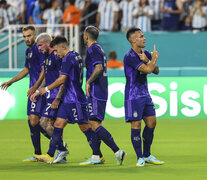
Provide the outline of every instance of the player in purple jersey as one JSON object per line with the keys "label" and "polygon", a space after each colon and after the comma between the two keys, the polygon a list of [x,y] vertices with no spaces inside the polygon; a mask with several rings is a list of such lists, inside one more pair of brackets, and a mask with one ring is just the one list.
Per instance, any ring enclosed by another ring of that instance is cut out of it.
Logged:
{"label": "player in purple jersey", "polygon": [[[102,121],[104,120],[106,104],[108,95],[108,83],[107,79],[106,58],[105,54],[101,46],[97,42],[99,31],[96,27],[92,26],[87,26],[84,32],[84,41],[88,47],[86,58],[85,60],[87,72],[86,75],[86,86],[85,84],[86,93],[88,97],[87,102],[88,100],[88,110],[89,122],[99,141],[98,148],[100,148],[100,144],[101,140],[108,146],[112,149],[116,156],[118,165],[122,165],[124,158],[126,153],[119,148],[114,141],[112,136],[102,125]],[[100,161],[99,155],[94,155],[87,161],[80,164],[87,165],[94,164],[93,162],[98,160]]]}
{"label": "player in purple jersey", "polygon": [[[34,26],[25,26],[22,31],[23,33],[23,37],[25,42],[28,47],[26,51],[26,57],[25,66],[23,70],[16,76],[9,81],[6,82],[1,85],[1,88],[6,89],[15,82],[19,81],[27,75],[29,74],[30,76],[30,88],[28,91],[27,96],[30,97],[38,88],[42,81],[44,77],[43,59],[44,59],[43,55],[42,54],[39,50],[37,45],[35,42],[36,34]],[[43,107],[45,106],[45,97],[43,96],[39,98],[37,102],[31,102],[29,97],[28,100],[27,110],[28,120],[29,118],[28,123],[29,124],[31,137],[35,152],[33,153],[37,154],[41,154],[40,137],[40,132],[44,133],[42,134],[47,134],[44,130],[40,125],[40,122],[39,122]],[[24,160],[25,161],[36,161],[36,160],[33,156],[29,158]]]}
{"label": "player in purple jersey", "polygon": [[[163,164],[164,162],[159,160],[152,156],[150,152],[151,146],[153,139],[154,130],[156,123],[155,108],[149,93],[147,83],[147,74],[153,73],[158,75],[159,69],[156,63],[159,55],[154,45],[154,52],[150,53],[142,48],[145,48],[145,41],[146,39],[140,29],[136,28],[132,28],[127,31],[127,38],[131,45],[131,50],[126,53],[124,59],[124,67],[126,79],[125,94],[125,110],[126,122],[131,122],[131,140],[135,151],[137,155],[138,162],[137,162],[136,166],[144,166],[145,162],[155,164]],[[141,122],[142,118],[146,124],[142,134],[143,140],[143,154],[142,151],[142,141],[140,136],[141,126]]]}
{"label": "player in purple jersey", "polygon": [[[61,68],[62,62],[62,60],[54,54],[53,48],[50,47],[50,42],[51,44],[52,39],[50,35],[46,33],[42,33],[36,38],[36,42],[38,45],[38,47],[42,53],[43,54],[45,55],[44,66],[45,79],[44,80],[37,91],[33,94],[30,98],[32,102],[36,102],[39,97],[40,99],[39,93],[39,89],[40,89],[53,83],[59,76]],[[63,85],[61,85],[59,89],[59,87],[52,90],[48,93],[46,95],[46,103],[42,113],[40,124],[47,133],[49,138],[50,139],[52,135],[54,127],[53,126],[54,122],[56,118],[57,112],[61,99],[61,97],[63,93]],[[67,161],[65,157],[64,159],[59,162],[61,163],[66,163]],[[57,153],[58,152],[57,154],[61,152],[58,149]]]}
{"label": "player in purple jersey", "polygon": [[[42,95],[58,87],[62,84],[64,84],[64,88],[63,101],[59,107],[56,120],[54,124],[54,131],[50,142],[50,146],[47,154],[43,155],[35,155],[34,157],[38,159],[47,163],[55,163],[59,161],[68,155],[68,151],[62,145],[62,139],[63,129],[67,123],[78,123],[81,130],[86,136],[89,143],[93,151],[94,151],[100,154],[100,150],[95,148],[98,146],[93,144],[93,133],[91,129],[88,124],[87,109],[86,111],[87,104],[85,95],[82,89],[83,71],[83,61],[80,55],[76,52],[70,50],[67,46],[67,39],[61,36],[57,36],[51,43],[55,53],[59,58],[62,58],[62,66],[61,73],[59,77],[55,82],[44,88],[40,89],[40,94]],[[61,151],[55,159],[53,158],[55,152],[57,146]]]}

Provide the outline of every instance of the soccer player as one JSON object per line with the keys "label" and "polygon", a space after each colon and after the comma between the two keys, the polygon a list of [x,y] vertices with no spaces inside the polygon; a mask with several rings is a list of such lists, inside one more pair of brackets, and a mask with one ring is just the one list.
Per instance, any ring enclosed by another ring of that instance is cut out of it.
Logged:
{"label": "soccer player", "polygon": [[[155,108],[149,93],[147,85],[147,74],[153,73],[158,75],[159,69],[156,63],[159,55],[154,45],[154,50],[151,54],[147,51],[142,49],[145,48],[145,42],[146,38],[142,32],[139,28],[132,28],[127,31],[127,39],[130,43],[132,48],[126,54],[124,58],[124,67],[126,79],[125,94],[125,110],[126,122],[131,122],[131,140],[138,159],[136,166],[144,166],[145,162],[155,164],[163,164],[164,162],[159,160],[152,156],[150,151],[153,138],[154,131],[156,124]],[[140,136],[141,126],[141,120],[143,119],[146,125],[143,131],[142,138],[143,136],[143,154],[142,151],[142,141]]]}
{"label": "soccer player", "polygon": [[[64,84],[64,88],[63,101],[60,105],[58,111],[56,120],[54,124],[54,129],[50,143],[50,146],[47,154],[41,155],[34,155],[34,157],[41,161],[48,163],[55,163],[61,160],[68,155],[68,151],[63,147],[62,143],[62,139],[63,129],[67,123],[73,123],[71,124],[77,123],[82,131],[86,136],[89,143],[92,149],[100,155],[100,150],[93,144],[92,137],[92,131],[88,124],[88,120],[86,108],[87,104],[85,95],[82,89],[83,73],[83,61],[80,55],[76,52],[70,50],[67,46],[67,42],[66,38],[61,36],[57,36],[51,43],[52,48],[53,47],[55,55],[62,59],[62,66],[61,73],[59,77],[55,82],[44,88],[40,89],[40,94],[43,95],[58,87],[62,84]],[[53,158],[55,152],[57,146],[61,151],[55,159]]]}
{"label": "soccer player", "polygon": [[[35,43],[36,35],[35,27],[28,25],[30,26],[25,26],[22,31],[23,33],[23,37],[25,42],[28,47],[26,51],[26,57],[25,66],[23,70],[16,76],[9,81],[3,83],[1,86],[2,89],[6,89],[14,83],[20,80],[29,74],[30,76],[30,86],[29,84],[30,89],[28,90],[27,95],[29,97],[37,90],[42,81],[44,77],[43,59],[44,59],[43,55],[42,54],[39,50],[37,44]],[[34,148],[34,154],[40,155],[41,153],[40,138],[40,132],[43,132],[43,134],[47,134],[44,130],[40,125],[39,121],[42,113],[43,108],[45,105],[45,98],[46,97],[42,96],[35,102],[31,102],[30,98],[28,98],[27,112],[28,118],[28,125],[29,123],[31,137]],[[33,156],[29,158],[22,161],[36,161],[36,160]]]}
{"label": "soccer player", "polygon": [[[106,58],[105,54],[103,50],[99,44],[97,44],[98,34],[99,36],[99,31],[96,27],[92,26],[87,26],[84,32],[84,40],[88,47],[86,58],[85,60],[87,72],[86,75],[86,86],[85,84],[86,93],[88,97],[87,102],[88,100],[88,111],[89,123],[92,129],[95,133],[99,141],[101,140],[108,146],[112,149],[116,156],[118,165],[122,165],[124,158],[126,153],[119,148],[114,141],[112,136],[102,125],[102,121],[104,120],[106,104],[108,95],[108,84],[107,77]],[[100,161],[99,156],[95,158],[91,157],[88,161],[81,163],[81,165],[85,165],[92,164],[95,160],[95,162]],[[99,147],[100,149],[100,142]]]}

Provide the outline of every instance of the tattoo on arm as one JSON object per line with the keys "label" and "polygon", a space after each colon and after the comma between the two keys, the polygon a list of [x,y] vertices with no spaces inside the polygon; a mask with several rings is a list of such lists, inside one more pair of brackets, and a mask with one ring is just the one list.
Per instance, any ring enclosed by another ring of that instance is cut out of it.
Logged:
{"label": "tattoo on arm", "polygon": [[100,74],[103,70],[103,68],[102,64],[97,64],[96,63],[95,68],[91,76],[88,80],[89,85],[91,83],[96,79],[97,79]]}

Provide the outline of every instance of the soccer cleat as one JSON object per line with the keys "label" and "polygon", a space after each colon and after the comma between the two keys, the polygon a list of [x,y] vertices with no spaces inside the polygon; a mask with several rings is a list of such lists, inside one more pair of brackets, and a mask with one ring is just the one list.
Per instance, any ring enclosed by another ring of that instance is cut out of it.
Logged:
{"label": "soccer cleat", "polygon": [[79,164],[82,165],[90,165],[103,164],[103,162],[102,164],[100,159],[96,160],[95,160],[91,158],[90,158],[86,161]]}
{"label": "soccer cleat", "polygon": [[105,160],[103,156],[101,157],[100,158],[101,163],[99,164],[104,164],[105,162]]}
{"label": "soccer cleat", "polygon": [[141,167],[145,166],[145,158],[139,158],[137,163],[136,166]]}
{"label": "soccer cleat", "polygon": [[33,155],[34,159],[35,158],[39,161],[44,162],[50,164],[52,164],[54,159],[54,158],[47,154],[42,154],[44,155]]}
{"label": "soccer cleat", "polygon": [[[58,163],[66,157],[69,153],[69,151],[67,150],[65,151],[57,150],[57,154],[53,162],[54,163]],[[65,160],[67,161],[66,158]]]}
{"label": "soccer cleat", "polygon": [[125,157],[126,153],[125,151],[119,150],[119,154],[116,158],[117,160],[117,165],[122,165]]}
{"label": "soccer cleat", "polygon": [[65,156],[61,161],[57,162],[60,164],[63,164],[67,163],[67,160]]}
{"label": "soccer cleat", "polygon": [[38,160],[32,156],[31,157],[23,160],[23,162],[37,162]]}
{"label": "soccer cleat", "polygon": [[152,155],[151,155],[145,158],[145,160],[146,163],[149,163],[157,165],[161,165],[165,163],[164,161],[161,161],[157,159]]}

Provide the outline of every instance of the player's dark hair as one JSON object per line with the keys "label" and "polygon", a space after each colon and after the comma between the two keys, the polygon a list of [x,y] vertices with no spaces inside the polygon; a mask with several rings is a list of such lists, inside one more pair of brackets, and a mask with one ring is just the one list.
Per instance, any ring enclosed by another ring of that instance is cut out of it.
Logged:
{"label": "player's dark hair", "polygon": [[128,41],[130,37],[130,36],[136,32],[137,31],[141,31],[141,29],[133,27],[128,30],[126,35],[127,39]]}
{"label": "player's dark hair", "polygon": [[35,32],[36,30],[34,26],[32,25],[27,25],[29,26],[24,26],[22,29],[22,33],[24,31],[31,30]]}
{"label": "player's dark hair", "polygon": [[75,4],[75,0],[69,0],[69,2],[72,6],[73,5]]}
{"label": "player's dark hair", "polygon": [[110,51],[108,56],[109,56],[110,59],[116,59],[117,57],[117,55],[115,51]]}
{"label": "player's dark hair", "polygon": [[85,28],[85,32],[89,34],[89,35],[92,40],[97,40],[99,35],[99,31],[98,28],[97,28],[94,26],[88,26]]}
{"label": "player's dark hair", "polygon": [[50,47],[54,47],[56,45],[63,44],[67,45],[68,43],[67,39],[63,36],[57,36],[51,41],[50,46]]}

